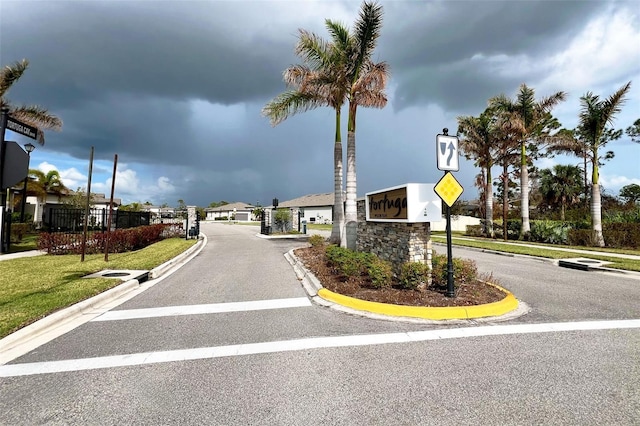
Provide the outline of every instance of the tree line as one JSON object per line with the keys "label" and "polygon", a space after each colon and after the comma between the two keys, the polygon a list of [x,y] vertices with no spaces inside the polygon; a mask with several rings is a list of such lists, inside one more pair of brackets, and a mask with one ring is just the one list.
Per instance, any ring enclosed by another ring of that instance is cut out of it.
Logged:
{"label": "tree line", "polygon": [[[487,108],[477,116],[461,116],[457,118],[461,152],[481,170],[476,182],[485,205],[485,234],[494,238],[493,217],[493,181],[492,170],[495,165],[502,169],[498,184],[502,197],[503,236],[507,238],[507,221],[509,205],[509,188],[511,174],[519,177],[521,221],[520,237],[524,238],[530,230],[529,217],[529,172],[535,170],[533,161],[545,155],[565,154],[574,155],[583,160],[584,188],[587,189],[587,165],[591,166],[590,193],[590,215],[595,244],[599,246],[605,245],[602,229],[602,207],[599,168],[614,155],[612,151],[605,151],[606,144],[623,136],[622,129],[615,130],[612,126],[616,116],[621,110],[631,86],[629,81],[608,97],[603,98],[589,91],[581,97],[578,125],[575,129],[565,129],[551,113],[555,106],[566,99],[566,93],[561,91],[536,101],[534,89],[522,83],[514,100],[502,95],[489,99]],[[577,168],[560,165],[541,173],[542,192],[557,197],[561,205],[563,220],[568,198],[574,195],[571,183],[581,179]],[[640,123],[640,118],[625,131],[633,141],[638,142]],[[634,191],[632,186],[625,190],[624,196],[630,195],[627,191]]]}

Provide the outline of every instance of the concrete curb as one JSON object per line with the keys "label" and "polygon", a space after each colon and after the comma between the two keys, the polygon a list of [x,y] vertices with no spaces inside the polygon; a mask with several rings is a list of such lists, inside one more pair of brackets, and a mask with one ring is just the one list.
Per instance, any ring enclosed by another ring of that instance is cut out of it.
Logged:
{"label": "concrete curb", "polygon": [[[20,346],[27,345],[32,341],[54,330],[65,330],[66,326],[78,318],[90,314],[98,308],[116,300],[135,290],[150,288],[149,281],[145,282],[145,286],[142,286],[138,279],[133,279],[124,282],[112,288],[97,295],[55,312],[35,322],[16,331],[0,340],[0,366],[27,352],[20,351]],[[202,238],[195,244],[187,250],[174,258],[153,269],[149,273],[149,279],[155,279],[171,272],[197,255],[206,245],[208,241],[205,235],[201,234]]]}
{"label": "concrete curb", "polygon": [[505,293],[505,297],[500,301],[488,304],[462,307],[425,307],[397,305],[366,301],[328,291],[294,254],[294,250],[290,250],[285,257],[292,266],[302,285],[313,301],[319,304],[348,313],[380,319],[389,319],[405,321],[424,321],[437,323],[466,322],[470,320],[480,321],[512,319],[527,313],[529,309],[527,305],[518,301],[512,293],[497,285],[491,284]]}

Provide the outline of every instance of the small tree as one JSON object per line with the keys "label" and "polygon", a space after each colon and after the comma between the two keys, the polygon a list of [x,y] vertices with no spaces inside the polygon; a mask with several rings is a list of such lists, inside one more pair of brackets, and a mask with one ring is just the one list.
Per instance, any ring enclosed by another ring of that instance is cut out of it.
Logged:
{"label": "small tree", "polygon": [[634,204],[640,202],[640,185],[636,184],[630,184],[621,188],[619,195],[627,204]]}
{"label": "small tree", "polygon": [[274,218],[274,223],[276,227],[281,232],[286,232],[290,228],[291,222],[291,213],[289,209],[277,209]]}

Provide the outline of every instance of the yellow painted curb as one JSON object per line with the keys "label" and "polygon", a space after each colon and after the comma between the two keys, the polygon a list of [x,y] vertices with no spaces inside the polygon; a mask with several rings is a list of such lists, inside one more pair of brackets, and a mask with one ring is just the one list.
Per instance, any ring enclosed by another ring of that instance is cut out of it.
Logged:
{"label": "yellow painted curb", "polygon": [[469,319],[503,315],[514,310],[518,307],[518,301],[510,291],[493,284],[489,284],[504,292],[507,295],[502,300],[488,304],[462,307],[427,307],[398,305],[367,301],[335,293],[323,288],[318,291],[318,295],[324,299],[349,308],[384,315],[402,317],[409,317],[436,320],[455,319]]}

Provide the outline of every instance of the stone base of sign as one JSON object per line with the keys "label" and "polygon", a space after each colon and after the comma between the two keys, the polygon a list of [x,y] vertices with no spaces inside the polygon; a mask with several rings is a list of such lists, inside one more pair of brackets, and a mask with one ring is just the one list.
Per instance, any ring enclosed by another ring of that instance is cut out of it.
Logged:
{"label": "stone base of sign", "polygon": [[[360,200],[357,205],[358,209],[358,220],[356,250],[358,251],[375,253],[379,258],[391,262],[395,274],[399,276],[402,264],[409,262],[415,262],[427,264],[430,270],[432,266],[432,250],[430,222],[412,223],[382,222],[366,221],[365,200]],[[431,285],[431,277],[429,277],[428,285]]]}

